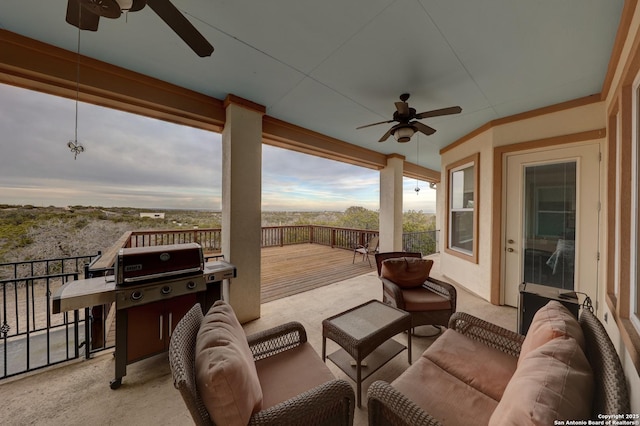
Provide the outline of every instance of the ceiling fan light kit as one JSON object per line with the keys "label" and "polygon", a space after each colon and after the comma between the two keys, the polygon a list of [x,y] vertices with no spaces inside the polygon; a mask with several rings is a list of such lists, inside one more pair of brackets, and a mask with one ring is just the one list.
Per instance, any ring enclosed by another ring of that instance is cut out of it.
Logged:
{"label": "ceiling fan light kit", "polygon": [[410,141],[412,136],[415,134],[416,130],[411,126],[403,126],[395,129],[392,133],[397,142],[401,143],[405,143]]}
{"label": "ceiling fan light kit", "polygon": [[392,134],[398,143],[408,143],[416,132],[420,132],[426,135],[430,135],[436,132],[435,129],[416,120],[427,118],[461,113],[462,108],[458,106],[451,107],[417,113],[414,108],[410,108],[407,102],[410,96],[407,92],[400,96],[400,102],[395,102],[396,109],[391,120],[384,121],[361,126],[356,129],[360,129],[381,124],[386,124],[395,122],[399,123],[390,128],[379,140],[379,142],[385,142]]}

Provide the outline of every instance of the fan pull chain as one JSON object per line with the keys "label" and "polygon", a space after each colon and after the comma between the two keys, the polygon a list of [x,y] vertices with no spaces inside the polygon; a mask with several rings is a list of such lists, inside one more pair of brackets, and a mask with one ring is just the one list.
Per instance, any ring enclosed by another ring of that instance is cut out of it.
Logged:
{"label": "fan pull chain", "polygon": [[[80,68],[80,51],[81,31],[80,26],[78,26],[77,45],[76,83],[75,117],[75,129],[74,140],[67,143],[68,148],[74,153],[74,160],[76,160],[79,153],[84,152],[84,147],[78,143],[78,120],[79,98],[79,90]],[[78,22],[81,22],[82,7],[79,7],[78,14]]]}
{"label": "fan pull chain", "polygon": [[[417,146],[417,154],[416,163],[419,167],[419,151],[420,137],[418,133],[416,140]],[[419,181],[420,180],[416,179],[416,186],[414,190],[416,193],[416,195],[419,195],[420,188],[419,185]]]}

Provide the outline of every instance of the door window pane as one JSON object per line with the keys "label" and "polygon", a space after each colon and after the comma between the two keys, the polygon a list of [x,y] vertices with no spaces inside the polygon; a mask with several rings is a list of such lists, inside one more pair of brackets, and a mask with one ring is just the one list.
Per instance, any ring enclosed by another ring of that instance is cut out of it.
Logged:
{"label": "door window pane", "polygon": [[525,167],[524,233],[524,281],[566,289],[574,290],[575,258],[576,210],[576,161]]}

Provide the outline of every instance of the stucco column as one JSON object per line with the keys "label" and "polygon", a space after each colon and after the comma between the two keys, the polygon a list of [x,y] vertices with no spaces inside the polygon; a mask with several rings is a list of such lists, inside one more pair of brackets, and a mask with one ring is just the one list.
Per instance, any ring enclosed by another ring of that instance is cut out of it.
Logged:
{"label": "stucco column", "polygon": [[403,173],[404,157],[396,154],[393,154],[387,157],[387,166],[380,171],[380,205],[379,224],[380,240],[379,247],[380,252],[398,251],[402,251],[403,191]]}
{"label": "stucco column", "polygon": [[229,295],[229,301],[241,323],[260,318],[261,206],[262,123],[262,117],[265,111],[264,107],[231,95],[225,99],[226,122],[222,135],[222,252],[227,260],[237,267],[237,277],[231,280]]}

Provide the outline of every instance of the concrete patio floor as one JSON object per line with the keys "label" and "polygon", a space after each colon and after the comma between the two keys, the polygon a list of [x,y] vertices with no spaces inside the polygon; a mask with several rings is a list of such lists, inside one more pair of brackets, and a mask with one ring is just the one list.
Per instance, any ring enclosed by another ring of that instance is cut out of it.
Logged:
{"label": "concrete patio floor", "polygon": [[[128,366],[122,385],[118,390],[111,390],[108,385],[114,374],[114,360],[111,353],[106,353],[89,360],[81,360],[29,375],[6,380],[0,384],[0,423],[4,425],[70,425],[89,424],[112,425],[188,425],[193,423],[178,391],[174,389],[166,354],[159,355]],[[245,331],[249,334],[291,320],[299,321],[305,326],[310,343],[320,355],[322,348],[321,322],[325,318],[372,299],[381,299],[381,285],[374,271],[364,275],[274,301],[262,304],[260,319],[245,324]],[[492,305],[458,287],[458,311],[468,312],[512,330],[516,330],[516,309]],[[366,390],[374,380],[392,381],[409,365],[404,351],[363,382],[363,406],[355,409],[355,425],[367,425]],[[414,337],[412,354],[415,359],[434,341],[435,337]],[[336,377],[343,378],[355,386],[353,382],[328,359],[327,364]],[[436,262],[431,275],[447,280],[439,274],[438,259],[436,255],[432,257]],[[333,342],[328,341],[327,354],[338,348]],[[406,344],[406,333],[394,337],[400,342]],[[432,332],[431,327],[417,330],[418,334]]]}

